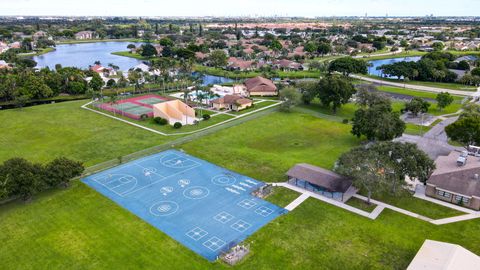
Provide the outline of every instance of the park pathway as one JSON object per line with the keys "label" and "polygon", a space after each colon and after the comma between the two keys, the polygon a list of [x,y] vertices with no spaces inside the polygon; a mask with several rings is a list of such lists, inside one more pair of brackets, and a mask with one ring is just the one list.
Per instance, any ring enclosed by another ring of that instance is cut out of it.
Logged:
{"label": "park pathway", "polygon": [[[307,199],[311,197],[321,201],[335,206],[370,219],[375,220],[383,211],[386,208],[399,213],[425,221],[435,225],[441,225],[474,219],[480,218],[480,212],[469,210],[464,208],[460,209],[455,208],[452,206],[446,206],[467,213],[463,215],[435,220],[413,212],[373,199],[369,200],[374,204],[378,206],[370,213],[351,206],[344,203],[304,189],[290,184],[286,182],[278,182],[271,185],[287,188],[302,194],[284,208],[288,210],[292,211]],[[361,200],[366,201],[367,197],[357,194],[352,196]],[[445,206],[444,202],[440,202],[432,199],[431,202]]]}

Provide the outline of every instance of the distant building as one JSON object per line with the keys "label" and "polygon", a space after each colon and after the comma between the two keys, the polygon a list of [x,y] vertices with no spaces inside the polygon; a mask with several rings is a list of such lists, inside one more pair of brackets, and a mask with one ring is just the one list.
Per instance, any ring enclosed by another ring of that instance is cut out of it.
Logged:
{"label": "distant building", "polygon": [[35,32],[32,36],[33,40],[37,40],[43,38],[47,38],[48,36],[48,34],[44,31],[39,31]]}
{"label": "distant building", "polygon": [[258,77],[252,78],[245,81],[245,83],[246,89],[250,96],[274,96],[278,95],[278,90],[274,83],[270,80],[259,76]]}
{"label": "distant building", "polygon": [[85,40],[92,39],[96,38],[95,32],[91,31],[82,31],[75,34],[75,39],[80,40]]}
{"label": "distant building", "polygon": [[480,269],[480,257],[459,245],[436,241],[426,239],[425,241],[408,267],[407,270],[476,270]]}
{"label": "distant building", "polygon": [[253,105],[253,101],[250,99],[237,95],[224,95],[226,96],[215,99],[211,101],[213,107],[218,110],[222,109],[226,109],[235,111],[239,111],[247,108]]}
{"label": "distant building", "polygon": [[458,152],[452,152],[447,156],[441,156],[436,159],[435,164],[437,169],[432,174],[426,183],[425,195],[456,204],[460,204],[466,207],[476,210],[480,210],[480,161],[478,157],[471,156],[461,157]]}
{"label": "distant building", "polygon": [[9,64],[5,61],[4,60],[0,60],[0,69],[5,69],[10,68]]}

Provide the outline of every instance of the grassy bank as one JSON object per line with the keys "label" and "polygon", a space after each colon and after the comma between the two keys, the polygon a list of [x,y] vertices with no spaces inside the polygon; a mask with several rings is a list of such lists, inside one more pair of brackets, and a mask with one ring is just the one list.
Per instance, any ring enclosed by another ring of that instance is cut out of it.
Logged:
{"label": "grassy bank", "polygon": [[111,54],[119,56],[121,56],[133,58],[140,60],[151,60],[156,58],[154,57],[145,57],[137,53],[133,53],[129,51],[122,51],[118,52],[112,52]]}

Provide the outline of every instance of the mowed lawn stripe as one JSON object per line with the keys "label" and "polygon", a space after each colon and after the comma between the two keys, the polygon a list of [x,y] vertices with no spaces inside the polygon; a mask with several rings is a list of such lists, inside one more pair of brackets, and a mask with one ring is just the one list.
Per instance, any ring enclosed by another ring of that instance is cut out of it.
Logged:
{"label": "mowed lawn stripe", "polygon": [[72,101],[24,108],[0,111],[0,126],[2,133],[0,144],[0,161],[15,157],[23,157],[32,161],[47,162],[59,156],[64,156],[84,162],[88,166],[124,155],[166,142],[172,138],[157,135],[147,131],[127,125],[118,121],[94,113],[80,108],[86,101]]}

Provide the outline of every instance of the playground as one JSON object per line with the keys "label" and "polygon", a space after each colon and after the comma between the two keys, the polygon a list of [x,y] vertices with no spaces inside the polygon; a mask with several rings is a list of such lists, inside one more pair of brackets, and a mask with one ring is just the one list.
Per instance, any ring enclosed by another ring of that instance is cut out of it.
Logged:
{"label": "playground", "polygon": [[146,115],[148,117],[153,117],[153,105],[165,102],[171,100],[169,99],[158,95],[152,94],[118,100],[116,103],[107,102],[95,104],[96,107],[107,111],[113,112],[120,115],[128,117],[135,120],[140,120],[142,117],[142,115]]}
{"label": "playground", "polygon": [[264,183],[236,173],[176,150],[169,150],[160,153],[127,163],[111,169],[86,177],[82,181],[104,195],[208,260],[213,261],[278,216],[287,212],[285,209],[251,195],[251,192],[264,185]]}

